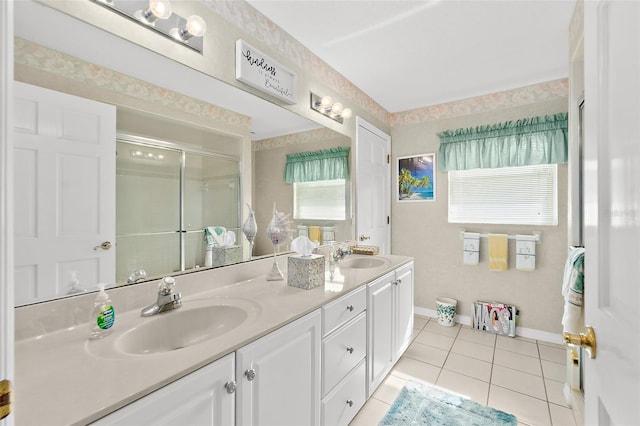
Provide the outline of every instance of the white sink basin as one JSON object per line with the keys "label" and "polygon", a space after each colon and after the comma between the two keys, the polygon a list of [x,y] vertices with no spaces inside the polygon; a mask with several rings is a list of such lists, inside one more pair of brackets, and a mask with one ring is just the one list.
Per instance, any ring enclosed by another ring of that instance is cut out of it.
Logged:
{"label": "white sink basin", "polygon": [[353,257],[342,260],[338,265],[343,268],[364,269],[375,268],[383,266],[390,263],[387,259],[372,257]]}
{"label": "white sink basin", "polygon": [[185,302],[186,306],[148,318],[141,319],[143,323],[119,336],[115,344],[119,352],[130,354],[154,354],[167,352],[189,347],[230,332],[245,322],[249,316],[248,312],[243,308],[230,304],[219,304],[190,308]]}

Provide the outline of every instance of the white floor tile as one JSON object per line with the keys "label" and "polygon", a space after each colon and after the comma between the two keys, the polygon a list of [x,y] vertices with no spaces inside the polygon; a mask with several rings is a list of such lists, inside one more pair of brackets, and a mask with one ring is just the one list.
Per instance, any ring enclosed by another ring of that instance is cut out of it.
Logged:
{"label": "white floor tile", "polygon": [[420,316],[415,314],[414,318],[414,322],[413,327],[421,330],[429,321],[429,318]]}
{"label": "white floor tile", "polygon": [[512,338],[510,337],[507,338],[511,339],[528,342],[533,343],[537,343],[537,340],[534,339],[521,336],[516,336]]}
{"label": "white floor tile", "polygon": [[559,348],[543,345],[539,345],[538,347],[541,359],[544,360],[551,361],[556,363],[565,364],[567,356],[567,352],[566,348]]}
{"label": "white floor tile", "polygon": [[391,374],[400,378],[407,380],[416,379],[433,384],[435,384],[436,381],[441,369],[432,365],[419,361],[410,358],[402,357],[394,367],[391,372]]}
{"label": "white floor tile", "polygon": [[468,376],[482,381],[489,382],[491,377],[492,364],[478,359],[455,353],[450,353],[444,365],[444,369]]}
{"label": "white floor tile", "polygon": [[380,385],[376,391],[374,392],[373,397],[390,405],[394,402],[407,380],[390,374]]}
{"label": "white floor tile", "polygon": [[415,342],[409,346],[404,355],[405,357],[410,358],[430,364],[439,367],[443,367],[449,351],[426,345],[418,342]]}
{"label": "white floor tile", "polygon": [[534,357],[538,357],[539,356],[537,343],[521,339],[512,338],[503,336],[498,336],[496,343],[496,348],[503,349],[509,351],[518,353]]}
{"label": "white floor tile", "polygon": [[551,425],[551,421],[549,413],[548,403],[539,399],[528,396],[521,393],[512,391],[492,384],[489,392],[488,405],[514,415],[518,418],[519,423],[533,426],[542,425]]}
{"label": "white floor tile", "polygon": [[494,349],[491,347],[463,340],[457,339],[451,349],[452,352],[464,355],[470,357],[482,360],[488,362],[492,362]]}
{"label": "white floor tile", "polygon": [[565,383],[553,380],[544,379],[545,386],[547,394],[547,398],[549,402],[558,405],[569,407],[564,394],[564,387]]}
{"label": "white floor tile", "polygon": [[390,405],[378,400],[374,398],[370,398],[349,425],[354,426],[366,426],[377,425],[389,409]]}
{"label": "white floor tile", "polygon": [[469,327],[462,327],[458,335],[458,338],[464,340],[492,347],[494,347],[497,335],[492,333],[480,330],[476,330]]}
{"label": "white floor tile", "polygon": [[545,360],[541,360],[544,378],[562,382],[566,381],[566,365]]}
{"label": "white floor tile", "polygon": [[469,397],[478,402],[517,415],[519,425],[526,426],[549,425],[575,426],[576,422],[572,411],[565,400],[563,390],[565,378],[565,349],[563,345],[520,337],[512,338],[472,329],[468,326],[443,327],[438,324],[436,319],[414,316],[414,341],[394,368],[351,424],[355,426],[377,424],[388,410],[407,380],[417,380],[432,384]]}
{"label": "white floor tile", "polygon": [[564,349],[567,347],[563,344],[550,342],[538,340],[538,342],[537,340],[539,346],[541,345],[555,348],[560,349]]}
{"label": "white floor tile", "polygon": [[546,401],[546,391],[542,377],[515,370],[497,365],[494,364],[492,372],[491,384],[499,386],[537,398]]}
{"label": "white floor tile", "polygon": [[563,407],[550,403],[549,406],[551,416],[552,424],[555,426],[575,426],[576,422],[573,413],[571,409],[567,407]]}
{"label": "white floor tile", "polygon": [[454,392],[465,396],[481,404],[486,405],[488,396],[489,387],[489,383],[447,370],[443,370],[438,378],[436,385]]}
{"label": "white floor tile", "polygon": [[493,364],[498,365],[540,376],[542,376],[542,372],[540,360],[538,357],[533,357],[500,349],[495,349]]}
{"label": "white floor tile", "polygon": [[428,323],[423,330],[418,335],[414,341],[427,345],[439,348],[448,351],[452,346],[456,338],[432,332],[433,331],[428,330]]}
{"label": "white floor tile", "polygon": [[442,326],[438,324],[437,319],[432,319],[425,325],[424,330],[425,330],[442,335],[455,338],[460,330],[460,325],[457,324],[453,326],[449,327]]}

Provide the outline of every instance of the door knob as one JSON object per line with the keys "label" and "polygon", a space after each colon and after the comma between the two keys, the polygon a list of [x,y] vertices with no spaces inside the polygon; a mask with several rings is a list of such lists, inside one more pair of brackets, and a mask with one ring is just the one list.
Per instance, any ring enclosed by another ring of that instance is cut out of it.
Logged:
{"label": "door knob", "polygon": [[360,242],[361,241],[369,240],[371,238],[370,236],[366,236],[363,234],[361,234],[359,238]]}
{"label": "door knob", "polygon": [[592,327],[587,327],[587,333],[573,334],[568,332],[564,332],[563,335],[564,343],[568,345],[579,346],[585,348],[588,354],[590,359],[596,358],[596,350],[597,346],[595,333]]}
{"label": "door knob", "polygon": [[94,247],[94,250],[102,249],[103,250],[108,250],[112,247],[112,243],[110,241],[106,241],[101,244],[97,246]]}

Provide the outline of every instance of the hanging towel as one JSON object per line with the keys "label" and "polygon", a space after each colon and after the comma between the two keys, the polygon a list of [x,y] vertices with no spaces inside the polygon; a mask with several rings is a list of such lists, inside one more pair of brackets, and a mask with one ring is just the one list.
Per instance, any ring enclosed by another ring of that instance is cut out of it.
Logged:
{"label": "hanging towel", "polygon": [[523,271],[535,271],[535,263],[536,235],[516,235],[516,269]]}
{"label": "hanging towel", "polygon": [[562,294],[565,300],[563,317],[562,320],[563,330],[572,333],[576,334],[581,331],[584,284],[584,248],[575,248],[570,252],[565,265],[562,290]]}
{"label": "hanging towel", "polygon": [[464,232],[463,237],[463,264],[468,265],[477,265],[479,262],[479,242],[480,234],[478,233]]}
{"label": "hanging towel", "polygon": [[492,271],[504,271],[508,269],[508,234],[488,234],[489,260],[489,269]]}
{"label": "hanging towel", "polygon": [[219,226],[210,226],[205,228],[204,233],[204,237],[206,245],[215,246],[224,246],[225,236],[227,231],[225,227]]}

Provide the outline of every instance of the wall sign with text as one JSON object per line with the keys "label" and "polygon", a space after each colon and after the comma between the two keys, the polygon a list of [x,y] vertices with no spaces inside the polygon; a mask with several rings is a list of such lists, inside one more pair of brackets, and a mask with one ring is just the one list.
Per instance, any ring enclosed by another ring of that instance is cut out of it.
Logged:
{"label": "wall sign with text", "polygon": [[296,104],[296,99],[295,95],[297,78],[296,74],[268,56],[264,54],[247,43],[240,39],[236,41],[236,79],[261,91],[277,98],[289,104]]}

